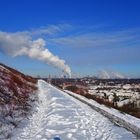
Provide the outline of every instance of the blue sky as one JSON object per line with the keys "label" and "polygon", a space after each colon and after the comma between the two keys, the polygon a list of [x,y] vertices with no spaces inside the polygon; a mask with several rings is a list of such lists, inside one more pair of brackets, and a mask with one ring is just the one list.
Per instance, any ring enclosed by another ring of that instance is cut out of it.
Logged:
{"label": "blue sky", "polygon": [[[95,75],[101,70],[116,71],[128,76],[129,77],[140,77],[140,17],[140,0],[21,0],[23,1],[15,0],[2,0],[0,6],[0,31],[3,33],[22,33],[29,32],[32,39],[43,38],[46,42],[45,47],[60,58],[65,60],[67,64],[71,67],[72,73],[79,75]],[[48,74],[61,75],[61,70],[40,61],[32,59],[26,56],[22,56],[12,57],[7,54],[0,48],[0,60],[1,62],[16,68],[27,74],[35,75],[48,76]]]}

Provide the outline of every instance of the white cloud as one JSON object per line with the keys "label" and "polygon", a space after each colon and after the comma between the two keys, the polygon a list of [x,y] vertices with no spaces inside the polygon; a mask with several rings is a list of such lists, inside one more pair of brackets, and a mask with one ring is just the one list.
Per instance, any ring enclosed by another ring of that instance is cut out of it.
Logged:
{"label": "white cloud", "polygon": [[102,70],[98,72],[98,77],[102,79],[122,79],[126,78],[123,74],[118,72],[112,71],[111,71]]}
{"label": "white cloud", "polygon": [[56,35],[58,33],[64,32],[66,30],[70,29],[72,26],[68,24],[60,24],[56,25],[49,25],[45,27],[41,27],[37,29],[33,29],[30,31],[26,31],[27,34],[32,35],[47,35],[51,36],[52,35]]}
{"label": "white cloud", "polygon": [[45,46],[46,46],[46,41],[44,39],[40,38],[33,40],[32,36],[27,33],[23,32],[11,33],[4,32],[0,32],[0,50],[5,53],[14,57],[17,56],[25,55],[33,59],[34,59],[38,60],[43,61],[58,68],[59,68],[64,71],[70,75],[71,75],[71,71],[70,67],[66,64],[65,65],[65,61],[61,59],[57,56],[56,56],[49,51]]}
{"label": "white cloud", "polygon": [[115,45],[116,46],[124,45],[128,44],[128,41],[132,43],[135,42],[135,43],[139,41],[140,37],[139,32],[139,30],[135,30],[134,29],[130,30],[119,31],[105,32],[90,32],[90,31],[87,33],[80,33],[75,35],[71,35],[67,36],[54,38],[50,39],[49,40],[50,43],[53,44],[66,47],[79,48],[81,48],[104,47]]}

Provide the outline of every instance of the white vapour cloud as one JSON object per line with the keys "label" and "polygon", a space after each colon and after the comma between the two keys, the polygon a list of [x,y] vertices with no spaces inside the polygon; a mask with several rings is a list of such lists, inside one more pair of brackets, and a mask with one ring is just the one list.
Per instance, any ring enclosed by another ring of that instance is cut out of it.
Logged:
{"label": "white vapour cloud", "polygon": [[99,72],[98,77],[102,79],[110,79],[110,76],[108,72],[104,70],[103,70]]}
{"label": "white vapour cloud", "polygon": [[57,25],[50,25],[46,27],[42,27],[37,29],[33,29],[30,31],[26,31],[26,33],[33,35],[43,35],[41,34],[48,35],[57,35],[55,34],[65,31],[63,30],[67,30],[71,28],[71,25],[67,24],[59,24]]}
{"label": "white vapour cloud", "polygon": [[33,40],[31,35],[29,33],[25,32],[10,33],[4,32],[0,32],[0,51],[4,52],[5,53],[14,57],[19,56],[25,55],[33,59],[34,59],[38,60],[43,61],[60,69],[67,73],[70,77],[71,75],[71,71],[70,67],[66,64],[65,65],[65,61],[61,59],[57,56],[56,56],[49,51],[45,46],[46,46],[46,42],[44,39],[40,38]]}
{"label": "white vapour cloud", "polygon": [[124,75],[118,72],[110,71],[102,70],[98,73],[98,77],[102,79],[122,79],[126,78]]}
{"label": "white vapour cloud", "polygon": [[66,36],[62,36],[55,38],[50,38],[49,40],[52,44],[64,46],[63,47],[81,48],[93,48],[98,47],[121,46],[128,46],[130,43],[135,44],[132,42],[138,43],[139,46],[140,34],[140,29],[132,29],[119,31],[103,32],[96,31],[92,31],[92,28],[91,31],[85,32],[84,33],[84,29],[87,29],[87,26],[86,28],[82,28],[82,30],[83,32],[78,32],[77,30],[77,33],[68,35]]}

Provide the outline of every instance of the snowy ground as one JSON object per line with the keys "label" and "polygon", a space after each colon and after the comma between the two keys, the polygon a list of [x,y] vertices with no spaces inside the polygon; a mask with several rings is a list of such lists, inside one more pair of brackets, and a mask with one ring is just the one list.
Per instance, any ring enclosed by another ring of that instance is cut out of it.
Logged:
{"label": "snowy ground", "polygon": [[115,125],[111,122],[105,117],[99,113],[93,110],[88,106],[84,104],[63,92],[57,89],[43,81],[40,80],[38,83],[39,89],[39,93],[38,95],[40,100],[35,113],[29,118],[29,122],[27,126],[24,128],[19,130],[17,134],[16,133],[12,140],[53,140],[54,137],[58,136],[63,140],[92,140],[96,139],[109,140],[128,140],[137,139],[135,135],[123,128]]}
{"label": "snowy ground", "polygon": [[94,84],[89,86],[89,88],[88,93],[92,95],[93,95],[98,98],[103,99],[107,102],[107,101],[111,103],[114,102],[115,102],[115,106],[122,107],[125,105],[132,104],[133,104],[132,108],[140,108],[140,94],[138,90],[140,89],[140,85],[138,84],[134,85],[136,84],[131,85],[129,84],[118,84],[111,86],[113,85],[106,85],[109,83],[107,83],[103,85],[102,84],[100,85],[94,85]]}

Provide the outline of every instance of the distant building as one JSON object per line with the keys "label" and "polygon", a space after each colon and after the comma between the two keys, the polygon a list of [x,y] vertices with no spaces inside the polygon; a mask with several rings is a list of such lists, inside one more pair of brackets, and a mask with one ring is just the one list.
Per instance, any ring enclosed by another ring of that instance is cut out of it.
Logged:
{"label": "distant building", "polygon": [[52,81],[51,76],[50,74],[49,74],[47,82],[51,84]]}

